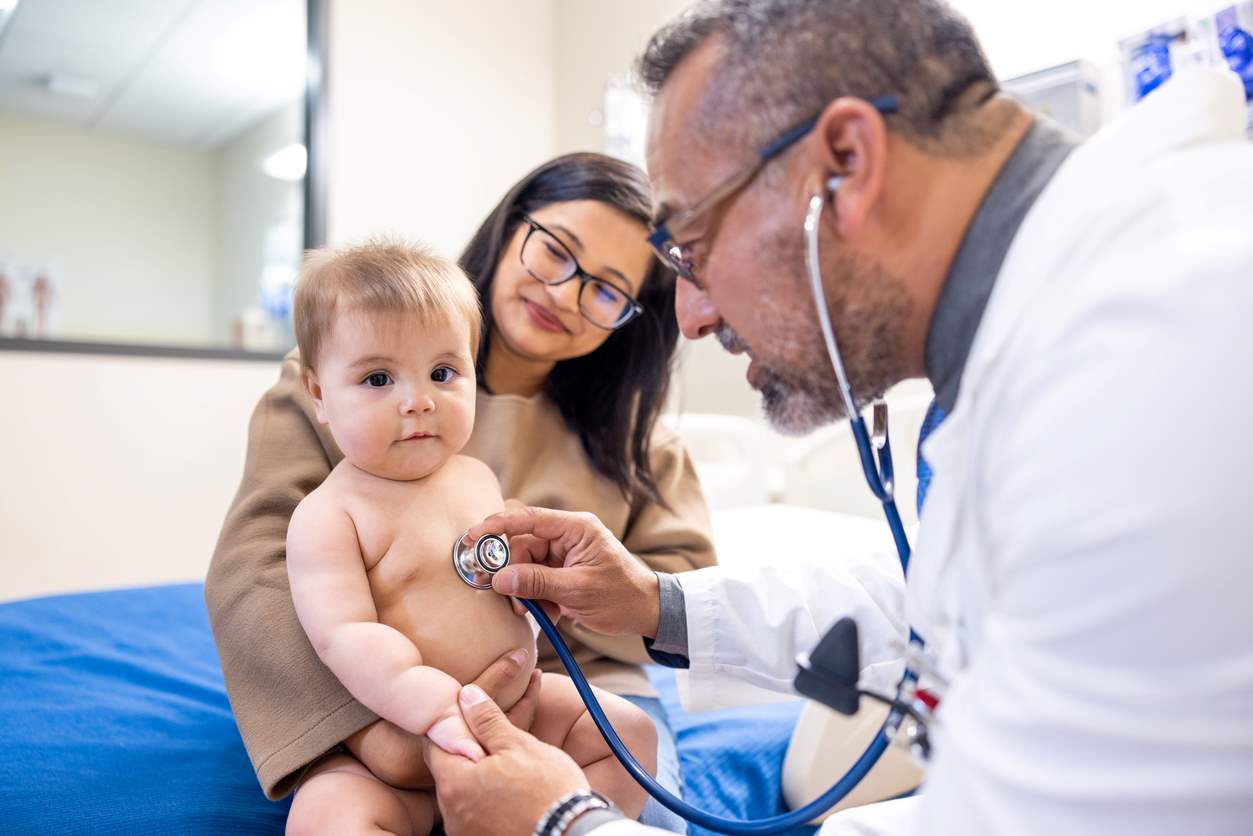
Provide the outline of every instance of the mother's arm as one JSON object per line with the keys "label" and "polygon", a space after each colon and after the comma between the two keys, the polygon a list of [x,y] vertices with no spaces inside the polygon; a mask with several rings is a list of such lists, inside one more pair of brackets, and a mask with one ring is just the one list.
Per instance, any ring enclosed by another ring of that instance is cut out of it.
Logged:
{"label": "mother's arm", "polygon": [[230,700],[243,739],[263,789],[272,799],[285,795],[308,762],[377,718],[355,700],[317,656],[297,618],[292,601],[285,562],[287,525],[297,504],[324,480],[341,456],[327,432],[317,422],[300,380],[299,365],[294,353],[283,360],[280,379],[260,400],[249,425],[246,463],[241,484],[227,514],[206,580],[205,596]]}

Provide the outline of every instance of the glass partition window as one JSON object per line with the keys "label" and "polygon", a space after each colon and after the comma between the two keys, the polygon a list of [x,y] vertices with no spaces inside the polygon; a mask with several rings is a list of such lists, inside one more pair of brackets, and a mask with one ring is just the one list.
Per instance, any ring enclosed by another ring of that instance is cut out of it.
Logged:
{"label": "glass partition window", "polygon": [[0,337],[275,352],[291,346],[290,297],[304,247],[306,0],[126,0],[0,0]]}

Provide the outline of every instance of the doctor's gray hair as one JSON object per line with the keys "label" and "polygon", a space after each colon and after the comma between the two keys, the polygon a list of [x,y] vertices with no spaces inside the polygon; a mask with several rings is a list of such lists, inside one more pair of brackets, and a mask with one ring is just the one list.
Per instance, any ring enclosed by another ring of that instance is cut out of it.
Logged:
{"label": "doctor's gray hair", "polygon": [[647,92],[655,96],[682,60],[710,38],[721,38],[724,51],[697,114],[720,140],[755,146],[819,112],[829,102],[844,95],[866,99],[895,94],[899,112],[888,119],[888,127],[932,154],[956,156],[979,153],[994,136],[948,119],[962,94],[978,83],[986,87],[988,97],[998,88],[993,73],[969,23],[941,0],[706,0],[655,33],[637,62],[636,73]]}

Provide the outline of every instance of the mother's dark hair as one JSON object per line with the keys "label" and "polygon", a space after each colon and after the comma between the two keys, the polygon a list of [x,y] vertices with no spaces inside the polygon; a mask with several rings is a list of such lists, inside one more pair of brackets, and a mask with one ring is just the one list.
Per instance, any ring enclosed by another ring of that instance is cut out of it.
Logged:
{"label": "mother's dark hair", "polygon": [[[645,312],[613,333],[591,354],[558,362],[542,388],[559,409],[567,425],[578,435],[594,469],[617,485],[629,500],[644,499],[661,502],[649,464],[649,437],[665,400],[670,378],[670,366],[679,332],[674,310],[675,276],[654,257],[637,296]],[[526,175],[503,198],[484,221],[464,251],[459,262],[478,290],[484,306],[484,321],[477,362],[478,376],[483,380],[492,329],[491,289],[500,259],[523,216],[555,203],[586,200],[601,202],[647,225],[650,220],[651,206],[646,178],[638,168],[622,161],[595,153],[575,153],[553,159]]]}

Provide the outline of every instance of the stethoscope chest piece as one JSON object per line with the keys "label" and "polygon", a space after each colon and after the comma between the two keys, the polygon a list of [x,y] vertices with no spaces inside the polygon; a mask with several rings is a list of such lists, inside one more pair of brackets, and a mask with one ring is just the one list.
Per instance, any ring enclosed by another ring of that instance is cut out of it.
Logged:
{"label": "stethoscope chest piece", "polygon": [[492,576],[509,564],[509,547],[503,536],[488,533],[475,541],[471,541],[468,529],[454,544],[452,550],[452,560],[454,568],[461,579],[472,588],[483,590],[492,588]]}

